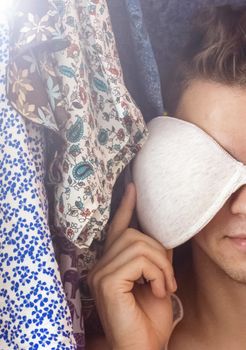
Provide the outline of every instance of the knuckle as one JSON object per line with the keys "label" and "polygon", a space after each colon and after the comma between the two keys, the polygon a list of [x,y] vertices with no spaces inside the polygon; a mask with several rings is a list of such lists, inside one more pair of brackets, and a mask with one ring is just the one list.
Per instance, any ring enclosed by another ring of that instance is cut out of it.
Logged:
{"label": "knuckle", "polygon": [[132,245],[132,248],[138,253],[142,255],[143,255],[147,252],[148,248],[149,248],[147,243],[141,240],[139,240],[135,241]]}
{"label": "knuckle", "polygon": [[130,227],[126,229],[125,232],[125,237],[126,235],[132,237],[130,238],[135,237],[138,235],[138,231],[135,229]]}
{"label": "knuckle", "polygon": [[171,264],[167,259],[163,259],[162,262],[162,267],[163,271],[170,272],[174,271],[173,270],[173,268]]}
{"label": "knuckle", "polygon": [[148,260],[145,256],[142,255],[136,258],[137,265],[138,264],[143,267],[147,266],[147,264],[148,266],[150,262]]}
{"label": "knuckle", "polygon": [[142,236],[143,234],[139,231],[138,231],[135,229],[131,228],[127,228],[122,236],[125,242],[132,243],[136,242],[137,241],[143,240]]}

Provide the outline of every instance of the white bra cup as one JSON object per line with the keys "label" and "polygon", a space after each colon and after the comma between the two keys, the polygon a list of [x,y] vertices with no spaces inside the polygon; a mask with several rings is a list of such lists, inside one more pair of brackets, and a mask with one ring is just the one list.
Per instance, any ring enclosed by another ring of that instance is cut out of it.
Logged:
{"label": "white bra cup", "polygon": [[216,214],[233,192],[246,183],[246,167],[240,162],[235,159],[220,146],[215,140],[194,124],[179,119],[168,117],[159,117],[154,119],[148,124],[149,136],[143,147],[137,155],[133,164],[133,180],[136,186],[137,196],[137,213],[142,230],[159,241],[167,248],[173,248],[187,241],[202,229]]}

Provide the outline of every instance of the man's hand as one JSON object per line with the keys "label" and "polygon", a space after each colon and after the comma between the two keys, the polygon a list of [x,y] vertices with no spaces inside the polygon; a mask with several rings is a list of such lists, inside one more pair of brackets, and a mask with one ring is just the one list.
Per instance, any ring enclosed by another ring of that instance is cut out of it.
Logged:
{"label": "man's hand", "polygon": [[172,322],[173,318],[170,294],[176,290],[176,282],[173,276],[173,270],[171,262],[172,251],[167,252],[160,243],[135,229],[128,228],[135,205],[135,186],[130,183],[109,229],[104,255],[91,272],[89,276],[89,284],[96,300],[98,310],[108,342],[113,350],[161,350],[167,344],[172,328]]}

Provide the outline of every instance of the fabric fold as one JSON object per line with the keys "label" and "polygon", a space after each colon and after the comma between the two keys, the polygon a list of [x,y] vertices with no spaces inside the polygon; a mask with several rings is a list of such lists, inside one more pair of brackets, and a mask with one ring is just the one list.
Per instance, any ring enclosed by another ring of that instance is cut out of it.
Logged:
{"label": "fabric fold", "polygon": [[[41,9],[34,6],[31,1],[25,0],[25,8],[21,10],[22,3],[16,6],[16,15],[19,20],[15,22],[13,33],[20,32],[11,54],[8,75],[8,95],[13,106],[25,117],[54,131],[57,139],[64,140],[58,144],[51,164],[50,179],[54,183],[55,199],[55,226],[63,230],[67,238],[79,247],[89,247],[94,239],[100,237],[102,230],[108,221],[113,187],[118,176],[141,147],[148,135],[141,113],[132,99],[124,84],[121,68],[113,34],[106,1],[81,0],[45,1]],[[12,42],[16,39],[13,35]]]}
{"label": "fabric fold", "polygon": [[24,120],[20,115],[11,108],[6,97],[5,87],[6,77],[6,68],[8,63],[9,35],[7,21],[1,18],[0,23],[0,160],[0,314],[0,350],[50,349],[71,350],[77,349],[73,333],[71,317],[64,292],[48,225],[48,203],[44,185],[45,169],[45,141],[42,128]]}

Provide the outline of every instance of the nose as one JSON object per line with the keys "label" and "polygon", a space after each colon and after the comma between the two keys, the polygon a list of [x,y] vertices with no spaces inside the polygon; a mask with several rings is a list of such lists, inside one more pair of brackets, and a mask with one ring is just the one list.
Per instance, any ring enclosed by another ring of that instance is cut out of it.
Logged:
{"label": "nose", "polygon": [[232,195],[231,200],[231,210],[232,214],[242,215],[246,215],[246,185],[244,185],[241,187]]}

